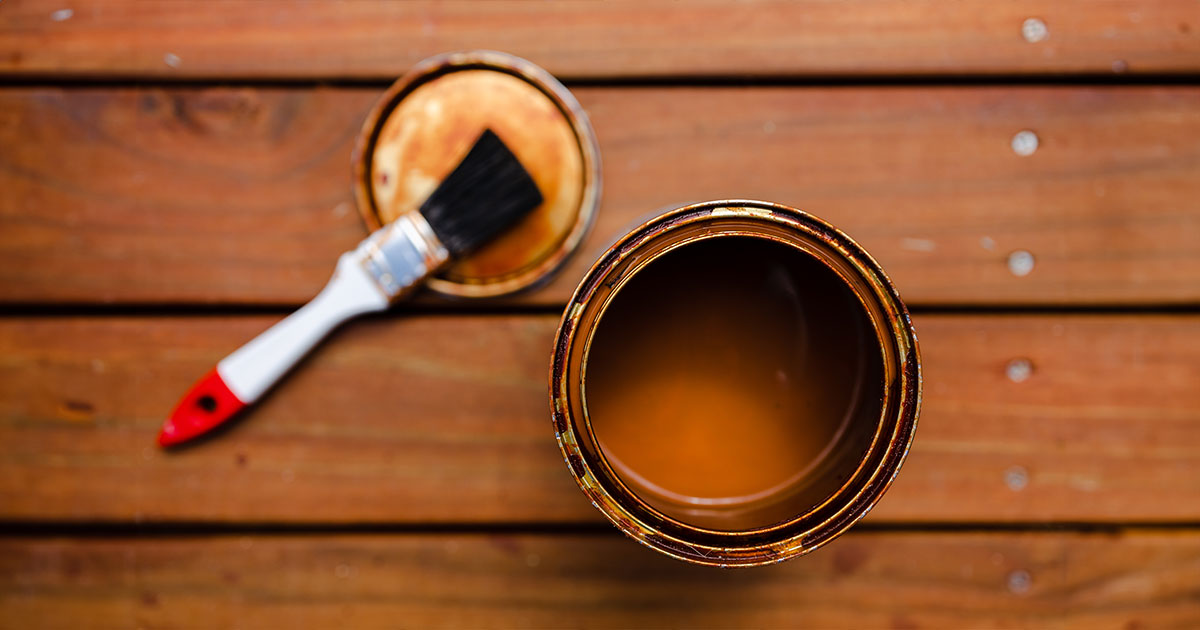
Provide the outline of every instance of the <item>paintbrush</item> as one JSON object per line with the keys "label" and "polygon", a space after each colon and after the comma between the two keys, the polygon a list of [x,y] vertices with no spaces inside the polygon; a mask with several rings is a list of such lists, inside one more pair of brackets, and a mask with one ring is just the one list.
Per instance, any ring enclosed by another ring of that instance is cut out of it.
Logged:
{"label": "paintbrush", "polygon": [[405,214],[371,234],[357,248],[340,256],[332,279],[312,301],[224,359],[186,393],[160,431],[158,444],[171,447],[212,430],[257,400],[328,333],[343,322],[362,314],[386,310],[391,303],[413,291],[451,260],[463,256],[504,231],[540,204],[543,198],[533,179],[501,139],[490,130],[485,130],[460,163],[421,206],[419,211]]}

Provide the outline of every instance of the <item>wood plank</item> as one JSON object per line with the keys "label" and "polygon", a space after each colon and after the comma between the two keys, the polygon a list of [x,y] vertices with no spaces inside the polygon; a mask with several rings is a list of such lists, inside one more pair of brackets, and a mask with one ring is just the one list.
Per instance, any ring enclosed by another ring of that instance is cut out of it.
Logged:
{"label": "wood plank", "polygon": [[197,301],[302,302],[314,295],[329,277],[338,256],[366,236],[351,197],[349,157],[360,125],[376,95],[373,91],[310,90],[114,91],[10,90],[0,94],[0,201],[0,286],[7,301]]}
{"label": "wood plank", "polygon": [[989,627],[1090,628],[1194,627],[1200,623],[1200,535],[1190,529],[1184,533],[1135,532],[1118,535],[1055,533],[942,534],[934,533],[852,533],[808,557],[773,566],[735,571],[692,566],[658,555],[616,535],[373,535],[120,539],[0,539],[0,617],[23,626],[74,627],[86,619],[90,627],[439,627],[779,627],[870,628]]}
{"label": "wood plank", "polygon": [[[853,2],[708,0],[683,4],[663,0],[605,3],[476,2],[331,2],[199,0],[148,3],[135,0],[76,0],[66,12],[62,4],[41,0],[7,0],[0,19],[0,73],[47,76],[190,78],[393,78],[427,56],[451,50],[483,48],[511,51],[567,78],[690,76],[732,76],[1131,73],[1195,72],[1200,69],[1200,22],[1191,0],[1123,0],[1005,1],[876,0]],[[1043,40],[1029,42],[1022,25],[1030,18],[1041,19],[1047,29]]]}
{"label": "wood plank", "polygon": [[[216,438],[179,453],[160,453],[153,441],[162,420],[186,387],[222,356],[270,324],[272,317],[0,318],[0,520],[157,522],[161,521],[374,523],[595,522],[600,520],[566,471],[550,426],[546,384],[554,316],[376,317],[345,329],[246,418]],[[914,448],[896,483],[869,517],[872,522],[1197,522],[1200,518],[1200,334],[1198,316],[925,316],[916,319],[924,360],[924,404]],[[1016,357],[1032,361],[1032,376],[1019,384],[1006,377],[1006,364]]]}
{"label": "wood plank", "polygon": [[[581,88],[577,93],[595,122],[605,164],[604,198],[595,229],[574,259],[551,284],[515,300],[530,304],[564,304],[582,274],[609,242],[661,208],[709,198],[764,198],[803,208],[840,226],[874,253],[912,304],[1198,303],[1200,295],[1200,97],[1196,87],[828,88],[645,88]],[[0,302],[302,303],[322,286],[337,256],[365,235],[350,196],[349,156],[359,123],[378,92],[364,89],[10,89],[0,92]],[[1021,158],[1009,148],[1014,133],[1035,130],[1042,144],[1035,154]],[[1010,274],[1005,259],[1018,248],[1032,252],[1037,264],[1027,277]]]}

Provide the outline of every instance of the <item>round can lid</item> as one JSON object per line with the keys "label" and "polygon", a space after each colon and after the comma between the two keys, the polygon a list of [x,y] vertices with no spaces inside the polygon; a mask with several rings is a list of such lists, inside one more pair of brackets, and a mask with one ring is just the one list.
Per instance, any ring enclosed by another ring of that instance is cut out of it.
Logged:
{"label": "round can lid", "polygon": [[525,289],[547,279],[579,245],[592,222],[599,200],[600,166],[597,142],[583,109],[566,88],[544,70],[523,59],[491,50],[444,54],[423,61],[391,87],[368,115],[356,148],[354,160],[355,192],[358,208],[368,226],[373,230],[407,212],[414,212],[453,169],[485,128],[491,128],[515,154],[540,188],[545,201],[511,229],[469,255],[455,261],[425,284],[437,293],[465,297],[494,297]]}

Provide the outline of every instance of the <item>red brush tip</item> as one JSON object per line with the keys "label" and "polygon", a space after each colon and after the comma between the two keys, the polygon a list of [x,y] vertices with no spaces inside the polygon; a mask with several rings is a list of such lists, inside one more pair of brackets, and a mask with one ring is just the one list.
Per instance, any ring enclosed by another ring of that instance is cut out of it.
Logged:
{"label": "red brush tip", "polygon": [[187,438],[183,436],[181,431],[172,418],[169,418],[164,424],[158,435],[157,441],[160,447],[168,447],[185,441]]}
{"label": "red brush tip", "polygon": [[207,432],[225,422],[247,405],[237,398],[214,369],[197,382],[184,396],[163,426],[158,436],[158,444],[163,447],[169,447],[183,443]]}

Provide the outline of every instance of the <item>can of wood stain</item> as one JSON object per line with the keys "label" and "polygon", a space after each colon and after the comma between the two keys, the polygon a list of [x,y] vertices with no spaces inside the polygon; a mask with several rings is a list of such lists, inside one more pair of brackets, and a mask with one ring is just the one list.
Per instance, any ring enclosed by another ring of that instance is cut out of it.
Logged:
{"label": "can of wood stain", "polygon": [[584,277],[566,308],[555,340],[550,377],[550,398],[555,431],[569,470],[593,504],[624,533],[654,550],[685,561],[712,566],[756,566],[800,556],[830,541],[867,514],[895,478],[912,442],[920,405],[920,364],[916,336],[907,309],[882,269],[858,244],[832,226],[802,211],[767,202],[728,200],[696,204],[670,211],[640,226],[608,249]]}

